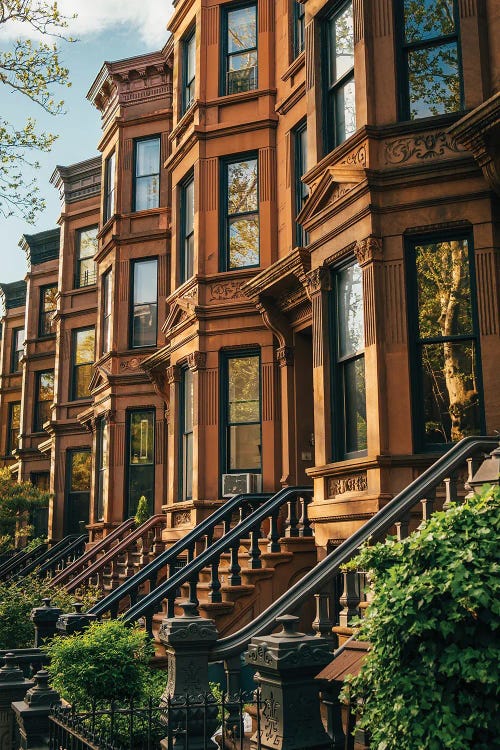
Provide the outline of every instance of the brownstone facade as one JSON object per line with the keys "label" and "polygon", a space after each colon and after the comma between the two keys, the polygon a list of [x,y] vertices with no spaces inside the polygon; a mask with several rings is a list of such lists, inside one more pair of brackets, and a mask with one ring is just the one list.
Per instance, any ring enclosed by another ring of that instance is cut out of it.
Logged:
{"label": "brownstone facade", "polygon": [[[54,172],[63,202],[57,308],[56,394],[43,452],[51,457],[51,534],[59,536],[82,518],[96,539],[135,510],[140,495],[146,495],[152,511],[167,513],[167,538],[172,540],[197,523],[235,487],[276,491],[281,485],[314,484],[314,500],[310,508],[319,552],[339,543],[435,459],[446,446],[468,434],[491,433],[500,423],[497,366],[499,355],[499,243],[500,21],[493,0],[450,0],[443,15],[437,5],[423,18],[421,3],[369,0],[346,2],[267,0],[246,3],[178,0],[169,27],[172,36],[161,51],[103,66],[88,95],[102,116],[101,158]],[[13,400],[18,376],[7,372],[16,309],[7,308],[2,353],[2,438],[5,444],[7,402]],[[96,226],[93,285],[75,285],[77,236]],[[69,503],[68,456],[91,449],[89,493]],[[95,363],[75,362],[76,333],[95,327]],[[75,392],[77,374],[91,372],[85,399]],[[23,422],[19,459],[29,446]],[[28,309],[33,304],[28,278]]]}

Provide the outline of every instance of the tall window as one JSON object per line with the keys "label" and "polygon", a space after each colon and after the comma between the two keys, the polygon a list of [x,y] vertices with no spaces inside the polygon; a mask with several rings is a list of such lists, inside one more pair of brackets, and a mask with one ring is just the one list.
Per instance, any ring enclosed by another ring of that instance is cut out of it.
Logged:
{"label": "tall window", "polygon": [[159,136],[141,139],[134,142],[134,206],[133,210],[138,211],[155,208],[159,207],[160,163],[160,139]]}
{"label": "tall window", "polygon": [[39,432],[43,431],[43,424],[50,419],[51,413],[51,406],[54,396],[54,370],[36,372],[35,377],[35,404],[34,427],[34,432]]}
{"label": "tall window", "polygon": [[56,294],[57,296],[57,285],[49,285],[41,288],[40,293],[39,333],[39,337],[48,336],[55,334],[55,324],[53,320],[53,315],[57,307]]}
{"label": "tall window", "polygon": [[338,270],[335,276],[335,313],[337,332],[334,355],[334,383],[335,387],[334,408],[335,440],[334,453],[336,460],[365,453],[367,448],[366,399],[364,349],[364,326],[362,272],[359,266],[354,263]]}
{"label": "tall window", "polygon": [[75,287],[79,288],[95,284],[96,282],[96,264],[93,259],[97,251],[98,245],[97,239],[98,227],[96,226],[77,231],[76,236],[76,264]]}
{"label": "tall window", "polygon": [[259,218],[258,163],[256,155],[248,158],[223,162],[223,204],[225,208],[225,219],[223,243],[225,247],[225,256],[222,260],[222,270],[258,266],[260,262],[259,251]]}
{"label": "tall window", "polygon": [[90,398],[89,386],[92,375],[92,367],[95,357],[95,327],[73,330],[72,356],[71,400]]}
{"label": "tall window", "polygon": [[260,393],[260,356],[256,354],[238,354],[225,357],[223,372],[224,438],[225,467],[226,472],[251,471],[261,472],[261,416]]}
{"label": "tall window", "polygon": [[12,349],[11,372],[19,372],[21,369],[21,362],[24,352],[24,341],[25,337],[24,328],[15,328],[12,332]]}
{"label": "tall window", "polygon": [[222,93],[231,94],[249,91],[257,88],[257,6],[253,4],[246,6],[227,9],[223,17],[224,21],[224,63],[222,67],[225,75],[225,79]]}
{"label": "tall window", "polygon": [[463,108],[461,62],[459,48],[459,14],[456,0],[404,0],[397,4],[400,8],[401,66],[401,119],[415,119],[457,111]]}
{"label": "tall window", "polygon": [[94,513],[94,520],[97,521],[103,520],[105,507],[107,498],[108,486],[109,446],[109,426],[106,417],[100,417],[97,423],[97,454],[96,461],[97,469],[95,506]]}
{"label": "tall window", "polygon": [[181,484],[179,496],[181,500],[187,500],[192,497],[193,477],[193,433],[194,411],[193,374],[190,369],[186,368],[182,371],[181,390],[181,444],[180,448],[181,454],[180,467],[181,465]]}
{"label": "tall window", "polygon": [[328,64],[327,73],[326,122],[326,141],[330,150],[348,138],[356,129],[354,66],[354,49],[353,16],[352,2],[348,2],[328,20],[326,25]]}
{"label": "tall window", "polygon": [[[300,213],[308,197],[309,193],[307,186],[301,179],[307,170],[307,130],[305,123],[295,130],[295,192],[296,216]],[[300,224],[296,222],[296,246],[305,246],[308,242],[308,236]]]}
{"label": "tall window", "polygon": [[190,176],[186,182],[181,187],[181,224],[182,228],[181,245],[181,269],[180,282],[182,283],[192,276],[194,272],[194,177]]}
{"label": "tall window", "polygon": [[478,348],[478,330],[475,298],[472,246],[469,237],[452,236],[446,239],[427,238],[410,242],[408,250],[408,262],[410,298],[417,301],[410,319],[410,328],[414,342],[414,414],[415,434],[418,446],[423,448],[455,442],[466,436],[477,434],[484,428],[483,406]]}
{"label": "tall window", "polygon": [[104,223],[106,223],[113,215],[115,211],[115,178],[116,156],[114,151],[107,159],[105,163],[105,175],[104,208]]}
{"label": "tall window", "polygon": [[196,58],[196,29],[194,28],[185,40],[183,44],[183,86],[182,109],[182,113],[185,113],[190,107],[194,100],[195,92]]}
{"label": "tall window", "polygon": [[157,342],[157,258],[143,261],[138,261],[133,264],[133,297],[131,321],[131,344],[132,348],[155,346]]}
{"label": "tall window", "polygon": [[154,447],[155,413],[154,409],[147,409],[128,412],[128,482],[127,505],[127,517],[133,516],[136,512],[139,500],[144,495],[148,501],[150,513],[154,510]]}
{"label": "tall window", "polygon": [[[45,506],[40,506],[32,509],[29,514],[29,523],[32,527],[31,537],[35,539],[48,536],[48,513],[49,509],[48,504]],[[41,491],[45,492],[49,492],[50,488],[50,472],[31,472],[30,477],[31,483]]]}
{"label": "tall window", "polygon": [[112,324],[112,273],[111,269],[102,276],[102,292],[103,298],[102,305],[103,315],[102,338],[102,354],[105,354],[111,351]]}
{"label": "tall window", "polygon": [[67,489],[64,522],[65,534],[84,533],[84,527],[89,521],[89,509],[92,459],[90,450],[68,450],[67,457]]}
{"label": "tall window", "polygon": [[19,402],[11,402],[9,404],[7,437],[6,450],[6,455],[10,455],[15,448],[17,448],[20,431],[21,403]]}
{"label": "tall window", "polygon": [[304,50],[305,44],[305,8],[303,3],[296,0],[292,0],[293,4],[293,28],[294,34],[293,38],[294,50],[294,56],[296,57]]}

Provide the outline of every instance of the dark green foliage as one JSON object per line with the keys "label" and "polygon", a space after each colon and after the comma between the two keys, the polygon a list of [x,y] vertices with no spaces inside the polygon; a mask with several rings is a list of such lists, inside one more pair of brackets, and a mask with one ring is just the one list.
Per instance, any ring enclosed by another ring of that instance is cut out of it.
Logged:
{"label": "dark green foliage", "polygon": [[76,599],[83,602],[84,609],[88,609],[100,596],[99,590],[92,587],[87,588],[78,595],[68,594],[63,587],[50,587],[49,579],[41,579],[35,574],[29,574],[19,581],[0,583],[0,649],[12,649],[32,647],[34,642],[34,627],[29,617],[31,610],[36,607],[41,606],[43,598],[50,597],[52,605],[59,607],[66,612],[73,611],[72,604]]}
{"label": "dark green foliage", "polygon": [[149,510],[149,504],[147,499],[143,494],[138,501],[138,505],[134,519],[137,526],[139,526],[149,519],[150,515]]}
{"label": "dark green foliage", "polygon": [[489,750],[500,746],[498,736],[498,709],[500,666],[500,587],[499,570],[500,488],[485,487],[480,495],[445,512],[436,513],[424,527],[402,542],[391,540],[364,550],[350,566],[370,572],[375,597],[361,625],[358,638],[372,642],[372,648],[358,677],[347,679],[344,695],[361,704],[361,723],[372,735],[371,747],[375,750]]}
{"label": "dark green foliage", "polygon": [[28,523],[30,513],[40,508],[47,507],[50,499],[50,494],[39,489],[30,482],[19,482],[12,479],[8,468],[2,468],[0,472],[0,551],[5,551],[15,547],[16,536],[29,536],[32,532],[32,528]]}

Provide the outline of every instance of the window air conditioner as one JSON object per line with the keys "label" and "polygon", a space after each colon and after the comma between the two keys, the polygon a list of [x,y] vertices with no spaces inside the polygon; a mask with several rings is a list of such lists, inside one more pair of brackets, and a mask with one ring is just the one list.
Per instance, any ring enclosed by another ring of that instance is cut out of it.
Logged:
{"label": "window air conditioner", "polygon": [[223,497],[231,497],[238,494],[249,493],[256,493],[261,492],[261,474],[244,473],[239,474],[222,474],[222,493]]}

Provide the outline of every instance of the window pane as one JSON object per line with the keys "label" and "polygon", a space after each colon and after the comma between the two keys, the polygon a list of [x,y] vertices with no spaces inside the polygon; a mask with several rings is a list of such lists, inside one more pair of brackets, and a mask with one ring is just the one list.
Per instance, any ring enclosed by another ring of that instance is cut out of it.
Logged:
{"label": "window pane", "polygon": [[139,177],[146,175],[151,175],[159,173],[160,155],[160,141],[158,137],[150,139],[136,142],[136,176]]}
{"label": "window pane", "polygon": [[194,403],[193,392],[193,375],[190,369],[184,370],[184,380],[183,384],[184,390],[184,403],[183,426],[184,432],[191,432],[193,428],[193,407]]}
{"label": "window pane", "polygon": [[336,139],[337,146],[356,131],[355,88],[355,83],[353,78],[335,90],[335,117]]}
{"label": "window pane", "polygon": [[134,295],[133,300],[135,304],[150,302],[156,303],[157,299],[157,259],[138,262],[134,264]]}
{"label": "window pane", "polygon": [[408,50],[408,71],[410,115],[411,119],[437,115],[457,111],[461,108],[460,83],[460,78],[457,43],[452,42],[435,47]]}
{"label": "window pane", "polygon": [[253,211],[258,211],[258,182],[257,159],[250,159],[245,161],[227,164],[228,203],[228,214],[234,214]]}
{"label": "window pane", "polygon": [[354,64],[354,44],[352,3],[341,13],[330,21],[330,86],[337,81],[347,72],[353,68]]}
{"label": "window pane", "polygon": [[96,275],[97,275],[95,262],[90,258],[89,259],[85,259],[79,262],[78,266],[79,265],[77,277],[77,287],[83,287],[88,286],[96,283]]}
{"label": "window pane", "polygon": [[337,278],[338,320],[338,336],[339,358],[353,355],[364,349],[364,326],[363,303],[362,272],[360,266],[355,264],[339,271]]}
{"label": "window pane", "polygon": [[129,468],[129,487],[128,510],[128,517],[132,516],[136,513],[140,497],[145,496],[148,501],[149,512],[153,513],[154,487],[154,466],[142,465],[131,465]]}
{"label": "window pane", "polygon": [[83,451],[79,452],[72,452],[70,458],[70,492],[90,492],[91,472],[91,462],[92,464],[91,453],[88,451]]}
{"label": "window pane", "polygon": [[241,50],[252,48],[257,46],[257,35],[256,18],[257,14],[255,5],[245,8],[241,8],[229,11],[227,15],[228,31],[227,49],[228,53],[237,52]]}
{"label": "window pane", "polygon": [[230,470],[247,470],[260,469],[261,465],[261,437],[260,424],[252,424],[250,425],[233,425],[229,427],[229,436]]}
{"label": "window pane", "polygon": [[426,443],[445,443],[454,442],[469,435],[480,434],[480,403],[478,391],[476,353],[474,341],[448,342],[436,344],[427,344],[422,346],[423,386],[425,433]]}
{"label": "window pane", "polygon": [[97,253],[98,246],[97,235],[98,227],[93,227],[88,229],[79,231],[78,234],[78,259],[91,258]]}
{"label": "window pane", "polygon": [[159,175],[152,175],[154,176],[141,177],[136,179],[135,188],[135,211],[146,210],[159,207]]}
{"label": "window pane", "polygon": [[183,450],[184,454],[183,490],[183,499],[187,499],[192,497],[193,477],[193,434],[190,433],[184,436]]}
{"label": "window pane", "polygon": [[443,336],[463,335],[473,333],[470,285],[470,276],[467,240],[463,239],[419,245],[415,247],[417,278],[419,335],[421,339]]}
{"label": "window pane", "polygon": [[19,403],[13,403],[11,406],[11,424],[10,422],[11,429],[19,430],[20,426],[21,404]]}
{"label": "window pane", "polygon": [[105,215],[105,220],[108,220],[112,215],[114,211],[114,199],[115,177],[115,153],[113,153],[106,162],[106,173],[105,178],[106,192]]}
{"label": "window pane", "polygon": [[93,363],[94,359],[95,337],[95,328],[90,329],[80,330],[75,332],[75,355],[74,364],[80,364]]}
{"label": "window pane", "polygon": [[109,452],[108,425],[106,420],[101,420],[100,433],[100,468],[105,470],[108,466]]}
{"label": "window pane", "polygon": [[260,357],[251,357],[232,358],[228,360],[228,394],[229,422],[260,422]]}
{"label": "window pane", "polygon": [[54,372],[45,372],[39,374],[38,387],[38,401],[52,401],[53,397],[54,387]]}
{"label": "window pane", "polygon": [[345,452],[349,453],[366,450],[367,446],[366,401],[364,357],[360,357],[346,363],[343,368],[344,374],[345,416]]}
{"label": "window pane", "polygon": [[88,398],[90,395],[89,387],[92,376],[92,365],[79,365],[74,368],[73,393],[73,399]]}
{"label": "window pane", "polygon": [[132,344],[134,347],[153,346],[157,343],[157,304],[141,304],[134,307],[133,316],[133,340]]}
{"label": "window pane", "polygon": [[152,464],[154,459],[154,413],[150,411],[132,412],[130,416],[130,464]]}
{"label": "window pane", "polygon": [[185,186],[184,190],[185,212],[185,235],[190,234],[194,228],[194,180],[190,180]]}
{"label": "window pane", "polygon": [[405,38],[407,42],[414,42],[438,37],[454,33],[455,27],[453,0],[404,0],[405,32]]}
{"label": "window pane", "polygon": [[186,81],[189,82],[195,77],[196,63],[196,35],[197,34],[193,33],[190,38],[187,44],[186,51]]}
{"label": "window pane", "polygon": [[259,224],[258,217],[249,217],[240,219],[231,219],[229,223],[229,264],[230,268],[238,268],[255,265],[259,265]]}

